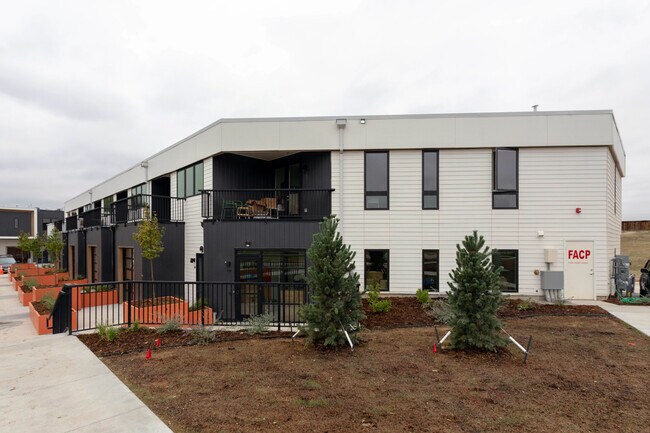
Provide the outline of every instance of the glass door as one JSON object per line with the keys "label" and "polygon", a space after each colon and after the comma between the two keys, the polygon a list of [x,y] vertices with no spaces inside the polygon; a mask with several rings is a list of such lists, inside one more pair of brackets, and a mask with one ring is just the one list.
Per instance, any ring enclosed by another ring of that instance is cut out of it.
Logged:
{"label": "glass door", "polygon": [[237,320],[241,320],[250,316],[262,314],[262,307],[263,301],[260,299],[262,295],[261,287],[258,283],[262,282],[262,260],[260,252],[246,251],[236,254],[236,273],[235,275],[239,290],[236,290],[235,303]]}

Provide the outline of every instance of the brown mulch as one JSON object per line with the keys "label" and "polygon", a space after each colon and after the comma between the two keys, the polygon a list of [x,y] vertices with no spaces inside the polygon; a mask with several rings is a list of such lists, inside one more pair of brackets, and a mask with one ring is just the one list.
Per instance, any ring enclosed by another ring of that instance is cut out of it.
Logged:
{"label": "brown mulch", "polygon": [[29,286],[23,285],[21,287],[20,285],[20,290],[24,293],[32,293],[33,290]]}
{"label": "brown mulch", "polygon": [[[194,345],[196,339],[191,330],[180,330],[158,333],[153,329],[145,328],[135,331],[122,328],[115,341],[110,342],[102,338],[97,334],[81,334],[77,336],[85,345],[99,357],[121,355],[136,351],[145,351],[149,348],[154,349],[158,338],[162,339],[160,348]],[[252,335],[245,332],[235,331],[216,332],[215,343],[224,342],[257,339],[284,338],[292,337],[292,333],[286,332],[271,331],[263,334],[256,334]]]}
{"label": "brown mulch", "polygon": [[[387,329],[403,327],[430,326],[438,323],[434,317],[428,315],[425,310],[415,297],[385,297],[391,301],[391,309],[385,313],[373,313],[365,298],[363,301],[363,310],[367,318],[361,322],[363,326],[369,329]],[[531,309],[520,310],[519,305],[525,302],[520,299],[507,299],[505,304],[498,310],[498,316],[502,319],[521,318],[539,316],[603,315],[609,315],[606,311],[598,306],[576,305],[564,305],[533,303]]]}
{"label": "brown mulch", "polygon": [[51,311],[50,310],[43,302],[39,301],[35,302],[31,302],[37,312],[41,315],[49,315]]}
{"label": "brown mulch", "polygon": [[505,354],[475,353],[468,354],[444,349],[433,355],[431,349],[434,339],[430,329],[419,328],[366,331],[365,344],[354,351],[320,352],[288,339],[242,341],[153,351],[153,359],[146,361],[143,352],[103,359],[110,369],[165,422],[177,433],[226,431],[287,433],[306,432],[529,432],[533,433],[580,432],[647,432],[650,414],[646,409],[648,378],[646,360],[650,358],[650,339],[612,317],[538,317],[508,320],[508,331],[519,340],[533,334],[533,345],[527,365],[522,362],[523,355],[511,344]]}

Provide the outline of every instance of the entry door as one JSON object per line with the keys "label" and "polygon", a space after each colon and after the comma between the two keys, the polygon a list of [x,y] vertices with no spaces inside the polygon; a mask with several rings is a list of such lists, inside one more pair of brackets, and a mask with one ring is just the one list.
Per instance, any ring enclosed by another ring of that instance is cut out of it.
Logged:
{"label": "entry door", "polygon": [[565,298],[584,299],[590,300],[595,299],[594,284],[594,241],[566,241],[565,245],[564,260],[565,281]]}
{"label": "entry door", "polygon": [[236,290],[235,303],[237,309],[236,314],[238,320],[254,315],[262,314],[263,299],[259,299],[263,296],[259,283],[263,281],[262,264],[262,259],[261,254],[238,254],[236,257],[236,281],[242,283],[238,285],[239,290]]}
{"label": "entry door", "polygon": [[199,282],[204,281],[204,254],[202,253],[198,253],[197,252],[195,261],[196,263],[196,281]]}

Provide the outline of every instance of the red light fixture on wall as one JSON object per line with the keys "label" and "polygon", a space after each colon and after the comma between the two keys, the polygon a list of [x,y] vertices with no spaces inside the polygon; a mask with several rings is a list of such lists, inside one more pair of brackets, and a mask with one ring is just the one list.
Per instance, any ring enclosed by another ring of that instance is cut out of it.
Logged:
{"label": "red light fixture on wall", "polygon": [[579,207],[578,206],[575,210],[576,214],[580,214],[582,211],[583,210]]}

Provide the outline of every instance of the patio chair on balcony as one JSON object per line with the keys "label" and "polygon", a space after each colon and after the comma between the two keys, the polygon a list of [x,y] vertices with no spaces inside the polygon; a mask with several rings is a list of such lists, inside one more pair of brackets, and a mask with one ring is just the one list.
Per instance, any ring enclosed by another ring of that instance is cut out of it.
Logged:
{"label": "patio chair on balcony", "polygon": [[253,209],[252,205],[250,204],[251,200],[249,200],[244,204],[242,204],[236,208],[236,218],[239,219],[249,219],[253,217],[254,216]]}
{"label": "patio chair on balcony", "polygon": [[258,201],[264,206],[264,216],[271,218],[278,219],[278,212],[277,199],[271,197],[269,198],[263,198]]}
{"label": "patio chair on balcony", "polygon": [[222,204],[221,213],[221,221],[227,218],[231,219],[235,219],[238,214],[238,209],[243,206],[242,202],[234,200],[223,200]]}

